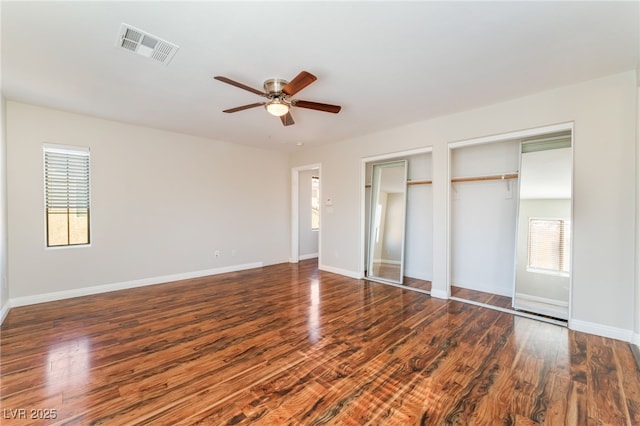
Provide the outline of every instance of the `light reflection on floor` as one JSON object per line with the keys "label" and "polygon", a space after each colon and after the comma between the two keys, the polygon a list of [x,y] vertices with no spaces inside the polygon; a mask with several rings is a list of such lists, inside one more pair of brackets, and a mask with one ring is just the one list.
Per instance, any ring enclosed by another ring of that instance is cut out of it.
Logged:
{"label": "light reflection on floor", "polygon": [[60,393],[65,390],[87,384],[90,374],[91,365],[90,358],[90,352],[91,346],[89,340],[85,337],[80,338],[54,345],[49,351],[47,356],[46,383],[48,395],[54,395]]}
{"label": "light reflection on floor", "polygon": [[320,288],[318,279],[314,278],[311,282],[310,287],[310,301],[308,319],[308,329],[310,342],[316,344],[320,339],[321,335],[321,331],[319,318],[320,314],[319,310],[320,306]]}

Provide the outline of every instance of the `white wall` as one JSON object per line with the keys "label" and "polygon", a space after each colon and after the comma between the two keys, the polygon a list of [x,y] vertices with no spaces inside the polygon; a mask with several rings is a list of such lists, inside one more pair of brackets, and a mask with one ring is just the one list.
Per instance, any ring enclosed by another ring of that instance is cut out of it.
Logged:
{"label": "white wall", "polygon": [[8,283],[7,276],[7,202],[6,155],[6,102],[4,98],[0,96],[0,324],[8,312],[9,308],[9,296],[7,284]]}
{"label": "white wall", "polygon": [[[12,302],[27,303],[51,293],[68,295],[90,287],[142,281],[146,282],[182,274],[194,274],[287,261],[289,249],[289,193],[288,158],[284,154],[185,135],[136,126],[12,102],[7,102],[7,120],[9,263],[9,291]],[[88,146],[91,150],[92,243],[90,247],[46,249],[44,240],[42,143]],[[220,250],[221,257],[214,258],[214,250]]]}
{"label": "white wall", "polygon": [[[7,204],[6,195],[7,191],[6,178],[6,101],[4,96],[0,95],[0,324],[2,323],[10,307],[9,302],[7,272]],[[2,61],[0,54],[0,71],[2,68],[1,63]],[[2,8],[0,6],[0,17]],[[1,80],[0,82],[0,90],[1,88]]]}
{"label": "white wall", "polygon": [[318,176],[318,170],[302,170],[299,174],[299,256],[304,259],[308,258],[317,257],[318,253],[318,230],[312,230],[311,209],[312,183],[312,176]]}
{"label": "white wall", "polygon": [[574,122],[574,259],[571,327],[623,339],[630,339],[634,323],[634,237],[636,185],[635,173],[636,121],[636,71],[631,71],[580,83],[477,109],[408,125],[326,146],[307,147],[293,155],[292,166],[321,162],[323,166],[323,194],[333,197],[333,206],[329,213],[323,205],[323,268],[355,276],[360,268],[362,234],[359,191],[360,185],[359,165],[361,158],[429,146],[433,146],[433,245],[433,275],[432,294],[446,297],[450,278],[449,267],[449,143],[464,140],[569,122]]}
{"label": "white wall", "polygon": [[633,342],[640,347],[640,65],[636,71],[636,82],[637,86],[636,95],[636,113],[637,117],[636,128],[636,248],[635,257],[636,261],[635,302],[635,324]]}
{"label": "white wall", "polygon": [[428,184],[410,185],[407,189],[407,210],[405,244],[405,276],[424,280],[431,281],[433,274],[433,231],[432,227],[433,207],[432,185]]}

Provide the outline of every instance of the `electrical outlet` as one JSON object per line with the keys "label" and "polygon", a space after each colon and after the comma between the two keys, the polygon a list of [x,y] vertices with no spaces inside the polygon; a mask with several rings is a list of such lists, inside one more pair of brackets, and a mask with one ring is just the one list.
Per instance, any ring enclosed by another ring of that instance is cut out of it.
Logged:
{"label": "electrical outlet", "polygon": [[217,258],[219,258],[221,255],[220,251],[218,250],[217,249],[214,253],[214,257]]}
{"label": "electrical outlet", "polygon": [[232,257],[236,256],[237,252],[237,250],[236,249],[232,249],[231,251],[231,255]]}

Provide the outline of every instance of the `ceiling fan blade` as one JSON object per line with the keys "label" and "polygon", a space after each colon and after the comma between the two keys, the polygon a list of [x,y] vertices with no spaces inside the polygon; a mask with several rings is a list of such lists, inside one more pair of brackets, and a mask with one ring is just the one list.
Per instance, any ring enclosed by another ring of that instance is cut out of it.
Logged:
{"label": "ceiling fan blade", "polygon": [[287,126],[295,124],[295,122],[290,112],[286,112],[288,113],[280,117],[281,121],[284,126]]}
{"label": "ceiling fan blade", "polygon": [[289,96],[292,96],[312,83],[317,80],[317,77],[310,73],[306,71],[301,71],[293,80],[283,87],[282,91]]}
{"label": "ceiling fan blade", "polygon": [[252,108],[265,105],[265,101],[261,103],[255,103],[237,107],[225,110],[222,112],[228,113],[232,113]]}
{"label": "ceiling fan blade", "polygon": [[315,102],[301,100],[297,100],[292,104],[296,107],[298,107],[328,112],[333,113],[337,113],[341,110],[341,106],[334,105]]}
{"label": "ceiling fan blade", "polygon": [[264,97],[267,97],[267,94],[264,92],[235,81],[223,76],[216,76],[213,78],[217,80],[231,85],[251,92]]}

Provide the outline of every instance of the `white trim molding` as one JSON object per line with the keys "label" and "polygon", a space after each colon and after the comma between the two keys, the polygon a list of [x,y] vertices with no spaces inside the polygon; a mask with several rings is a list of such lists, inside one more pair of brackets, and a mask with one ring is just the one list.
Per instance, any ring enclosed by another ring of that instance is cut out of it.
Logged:
{"label": "white trim molding", "polygon": [[626,342],[631,342],[633,337],[633,331],[604,325],[580,320],[570,319],[569,322],[569,328],[573,330],[623,341]]}
{"label": "white trim molding", "polygon": [[3,323],[9,311],[11,306],[10,301],[7,301],[0,309],[0,325]]}
{"label": "white trim molding", "polygon": [[324,271],[333,273],[356,279],[363,279],[364,275],[361,273],[344,269],[321,264],[319,264],[318,269]]}
{"label": "white trim molding", "polygon": [[433,286],[429,294],[433,297],[446,300],[450,298],[448,292],[444,290],[440,289],[434,289]]}
{"label": "white trim molding", "polygon": [[[323,181],[321,173],[321,163],[315,163],[313,164],[295,167],[291,168],[291,231],[290,252],[289,263],[298,263],[299,260],[303,260],[299,253],[299,174],[304,171],[311,170],[318,170],[318,175],[320,178],[319,196],[322,201],[322,191]],[[318,231],[318,255],[319,261],[322,244],[322,226]],[[322,224],[322,207],[319,213],[320,224]]]}
{"label": "white trim molding", "polygon": [[535,302],[544,303],[550,305],[563,307],[568,308],[569,302],[561,300],[548,298],[521,293],[516,293],[516,298]]}
{"label": "white trim molding", "polygon": [[564,131],[573,131],[574,125],[573,121],[546,126],[527,129],[480,137],[458,141],[448,142],[449,149],[453,149],[475,145],[488,143],[492,143],[535,136]]}
{"label": "white trim molding", "polygon": [[263,262],[250,263],[218,268],[162,276],[129,281],[82,288],[41,294],[37,295],[20,297],[10,299],[9,306],[12,307],[25,306],[35,304],[103,293],[145,286],[160,284],[188,279],[239,271],[262,267]]}
{"label": "white trim molding", "polygon": [[307,254],[303,255],[299,255],[298,258],[300,260],[306,260],[316,258],[318,258],[319,254],[317,252],[315,253]]}

